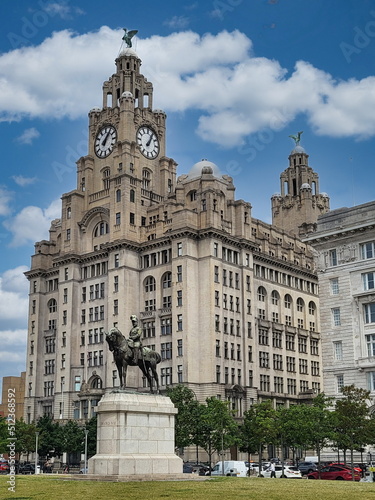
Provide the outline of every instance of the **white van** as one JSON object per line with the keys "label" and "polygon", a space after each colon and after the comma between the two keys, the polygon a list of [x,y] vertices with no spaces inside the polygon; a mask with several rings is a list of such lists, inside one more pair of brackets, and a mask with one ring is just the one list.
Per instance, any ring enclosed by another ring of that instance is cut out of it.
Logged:
{"label": "white van", "polygon": [[[247,477],[248,469],[244,461],[224,461],[224,476]],[[211,474],[213,476],[222,476],[222,461],[218,461],[212,469]]]}

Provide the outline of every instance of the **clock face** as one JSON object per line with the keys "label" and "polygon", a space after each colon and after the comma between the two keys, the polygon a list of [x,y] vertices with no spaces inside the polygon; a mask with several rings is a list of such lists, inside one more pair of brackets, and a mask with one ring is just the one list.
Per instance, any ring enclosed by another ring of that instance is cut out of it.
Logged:
{"label": "clock face", "polygon": [[137,135],[137,142],[140,148],[141,153],[148,159],[153,159],[157,157],[159,153],[160,148],[158,139],[156,134],[149,126],[143,126],[138,129]]}
{"label": "clock face", "polygon": [[105,158],[110,155],[113,150],[114,145],[117,139],[117,133],[115,128],[111,125],[107,125],[102,128],[98,133],[95,140],[95,151],[96,155],[100,158]]}

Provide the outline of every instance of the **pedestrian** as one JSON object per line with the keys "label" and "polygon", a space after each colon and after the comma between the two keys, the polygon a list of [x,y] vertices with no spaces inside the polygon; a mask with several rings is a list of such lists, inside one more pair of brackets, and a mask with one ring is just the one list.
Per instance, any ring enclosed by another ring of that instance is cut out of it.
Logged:
{"label": "pedestrian", "polygon": [[276,478],[275,465],[276,464],[272,461],[271,461],[269,469],[271,471],[270,478]]}

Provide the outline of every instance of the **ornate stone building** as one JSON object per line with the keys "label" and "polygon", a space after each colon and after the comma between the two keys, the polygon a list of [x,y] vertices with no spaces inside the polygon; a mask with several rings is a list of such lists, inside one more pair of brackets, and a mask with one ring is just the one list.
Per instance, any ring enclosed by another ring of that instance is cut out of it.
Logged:
{"label": "ornate stone building", "polygon": [[334,210],[318,218],[317,231],[304,239],[317,250],[317,257],[321,305],[322,346],[324,373],[324,389],[328,396],[339,397],[341,387],[352,384],[370,390],[375,397],[375,221],[375,201],[358,206]]}
{"label": "ornate stone building", "polygon": [[[104,391],[118,385],[117,372],[103,334],[115,325],[127,336],[131,314],[138,314],[143,328],[143,343],[161,352],[162,360],[158,366],[162,388],[182,382],[190,386],[201,401],[212,395],[230,401],[239,419],[252,403],[269,397],[276,404],[294,404],[311,398],[314,391],[320,391],[322,380],[318,290],[313,255],[307,244],[275,227],[252,218],[250,203],[236,199],[232,178],[221,174],[217,166],[206,160],[198,161],[187,174],[176,177],[176,162],[166,156],[166,114],[153,108],[153,87],[140,72],[141,61],[132,49],[124,49],[116,60],[116,71],[103,86],[103,107],[90,110],[88,154],[77,161],[77,188],[62,196],[62,217],[52,223],[49,240],[36,243],[30,271],[26,273],[30,283],[30,300],[25,412],[26,422],[45,414],[61,419],[90,417]],[[142,390],[144,386],[140,371],[129,369],[128,385]]]}
{"label": "ornate stone building", "polygon": [[296,145],[289,156],[289,165],[280,176],[280,184],[281,192],[272,196],[272,223],[277,227],[289,233],[301,236],[315,231],[317,222],[319,215],[323,214],[329,211],[329,196],[325,193],[320,193],[319,186],[319,175],[309,166],[308,161],[309,156],[301,145]]}

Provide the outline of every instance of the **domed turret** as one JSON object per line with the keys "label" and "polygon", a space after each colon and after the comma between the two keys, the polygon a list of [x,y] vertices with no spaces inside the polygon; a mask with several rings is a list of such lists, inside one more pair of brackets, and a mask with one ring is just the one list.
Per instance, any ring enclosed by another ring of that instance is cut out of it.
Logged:
{"label": "domed turret", "polygon": [[209,174],[213,175],[217,177],[221,177],[221,175],[220,170],[218,166],[212,162],[211,162],[206,159],[202,159],[202,160],[193,165],[191,169],[188,174],[189,179],[197,177],[199,177],[204,174]]}

